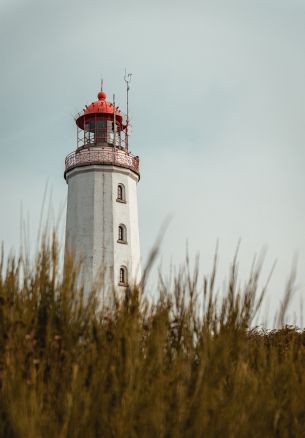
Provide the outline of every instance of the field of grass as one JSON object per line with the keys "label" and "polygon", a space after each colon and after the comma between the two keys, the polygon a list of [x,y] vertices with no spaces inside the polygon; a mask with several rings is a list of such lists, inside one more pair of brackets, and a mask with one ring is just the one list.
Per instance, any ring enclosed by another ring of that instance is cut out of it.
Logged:
{"label": "field of grass", "polygon": [[[106,307],[98,306],[95,293],[85,302],[77,286],[77,269],[67,262],[64,273],[60,274],[57,244],[54,238],[50,244],[44,244],[32,267],[24,259],[2,258],[0,284],[0,437],[278,437],[305,436],[305,332],[284,325],[271,332],[253,328],[253,319],[261,304],[264,292],[258,290],[259,266],[254,268],[246,285],[239,291],[235,261],[232,266],[230,280],[224,294],[217,298],[215,290],[215,270],[200,285],[196,268],[191,272],[187,260],[184,270],[180,271],[169,286],[160,280],[154,304],[147,299],[144,286],[136,289],[129,288],[121,299],[113,295],[113,305]],[[285,304],[279,312],[279,324],[284,320]],[[288,298],[292,283],[287,290]]]}

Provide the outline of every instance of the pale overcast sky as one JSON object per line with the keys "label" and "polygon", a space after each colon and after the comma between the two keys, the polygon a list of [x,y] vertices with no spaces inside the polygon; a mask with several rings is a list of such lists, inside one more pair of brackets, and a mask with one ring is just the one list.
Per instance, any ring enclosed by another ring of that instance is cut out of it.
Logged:
{"label": "pale overcast sky", "polygon": [[170,214],[174,216],[163,243],[162,253],[165,267],[171,258],[176,265],[183,261],[187,239],[191,254],[200,252],[202,273],[210,269],[217,238],[220,246],[220,276],[225,274],[239,238],[243,240],[240,251],[241,275],[245,276],[255,252],[268,247],[265,276],[276,258],[278,262],[270,287],[270,314],[279,303],[294,255],[299,254],[298,282],[300,286],[292,310],[298,312],[299,300],[305,289],[305,147],[305,0],[171,0],[155,1],[51,0],[0,0],[0,92],[2,108],[0,120],[1,138],[1,195],[0,237],[8,248],[18,248],[19,234],[20,202],[31,225],[31,238],[34,242],[46,181],[52,188],[55,211],[65,202],[67,189],[63,176],[65,156],[75,148],[76,131],[72,115],[96,98],[101,74],[104,78],[104,88],[110,97],[114,92],[121,107],[125,108],[124,68],[133,73],[131,96],[131,114],[133,126],[130,149],[141,158],[141,180],[139,184],[140,233],[142,253],[145,261],[163,219]]}

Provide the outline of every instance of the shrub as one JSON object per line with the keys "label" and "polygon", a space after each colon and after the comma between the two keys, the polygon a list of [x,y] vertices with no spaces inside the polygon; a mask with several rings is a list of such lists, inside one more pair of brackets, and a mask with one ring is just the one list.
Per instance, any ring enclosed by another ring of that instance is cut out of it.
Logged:
{"label": "shrub", "polygon": [[56,240],[54,236],[50,244],[45,240],[32,268],[21,258],[7,257],[6,264],[2,255],[0,286],[0,435],[7,437],[203,437],[304,436],[305,426],[304,396],[305,392],[305,333],[287,325],[271,332],[252,328],[253,319],[262,302],[264,290],[258,293],[259,265],[252,273],[243,290],[237,288],[236,260],[234,261],[227,290],[221,298],[214,293],[215,270],[205,279],[202,289],[198,282],[198,269],[191,271],[187,259],[185,268],[177,274],[169,286],[160,279],[155,301],[151,302],[145,297],[145,286],[127,288],[123,297],[113,294],[112,304],[107,307],[99,302],[95,290],[84,300],[82,289],[77,288],[77,269],[70,260],[61,274]]}

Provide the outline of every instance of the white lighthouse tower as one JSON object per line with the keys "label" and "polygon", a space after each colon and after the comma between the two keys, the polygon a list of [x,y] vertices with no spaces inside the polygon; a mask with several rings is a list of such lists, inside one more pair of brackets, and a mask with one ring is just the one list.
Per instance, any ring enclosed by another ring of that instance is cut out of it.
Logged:
{"label": "white lighthouse tower", "polygon": [[101,90],[98,94],[98,100],[85,107],[83,111],[77,115],[75,119],[77,127],[77,148],[65,158],[65,178],[68,185],[67,215],[66,224],[66,249],[72,252],[77,261],[81,261],[81,274],[80,278],[87,293],[94,285],[102,285],[105,292],[114,288],[118,289],[139,280],[140,272],[140,253],[137,196],[137,184],[139,180],[139,157],[131,154],[128,148],[128,115],[126,119],[115,104],[107,101],[105,92]]}

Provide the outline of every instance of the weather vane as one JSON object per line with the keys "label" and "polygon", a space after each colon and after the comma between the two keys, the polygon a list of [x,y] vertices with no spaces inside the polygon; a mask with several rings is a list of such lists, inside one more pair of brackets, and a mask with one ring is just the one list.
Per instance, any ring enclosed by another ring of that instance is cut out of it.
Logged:
{"label": "weather vane", "polygon": [[132,76],[132,73],[128,73],[127,75],[126,69],[125,67],[125,69],[124,80],[126,84],[127,98],[127,123],[128,125],[129,117],[129,96],[130,84]]}
{"label": "weather vane", "polygon": [[132,76],[132,73],[127,73],[125,68],[124,80],[126,84],[127,102],[127,111],[126,130],[126,143],[128,149],[128,138],[129,120],[129,96],[130,84]]}

